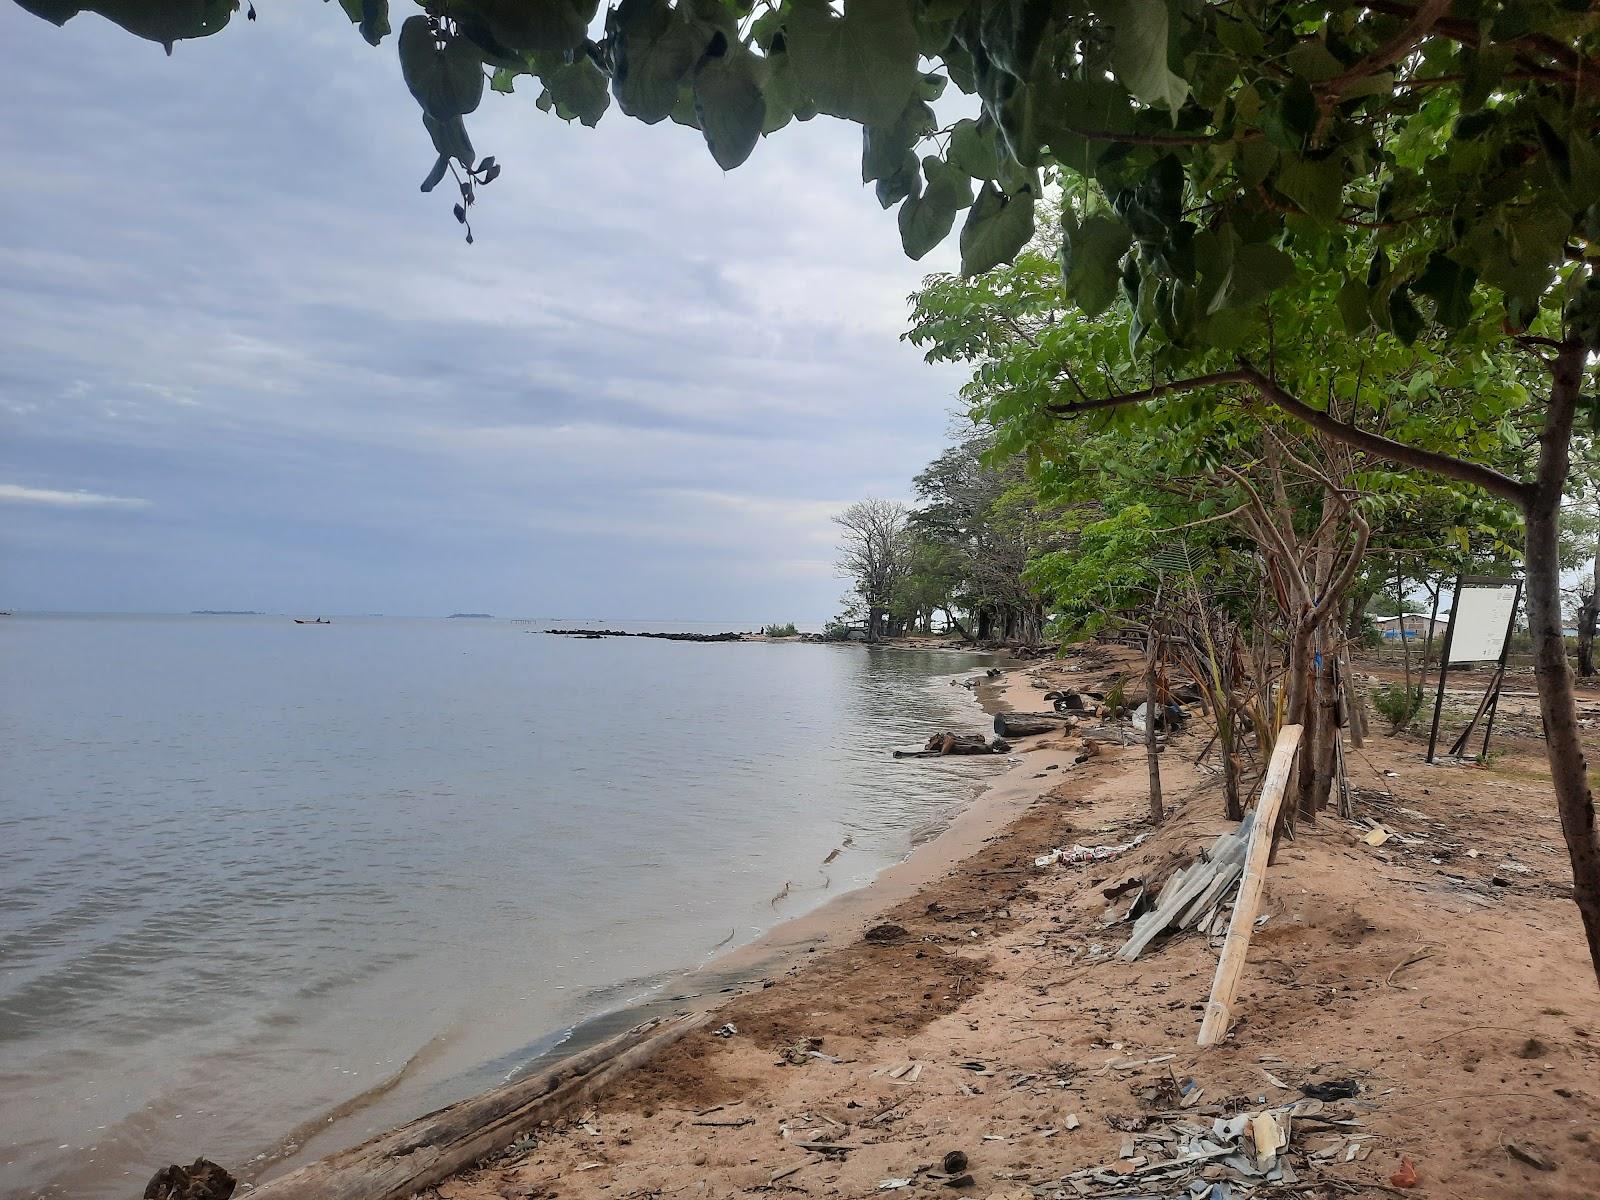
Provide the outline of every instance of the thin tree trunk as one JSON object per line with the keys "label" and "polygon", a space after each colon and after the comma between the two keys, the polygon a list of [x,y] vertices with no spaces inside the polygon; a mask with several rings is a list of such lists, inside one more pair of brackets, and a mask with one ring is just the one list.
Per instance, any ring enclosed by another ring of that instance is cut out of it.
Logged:
{"label": "thin tree trunk", "polygon": [[1579,613],[1578,638],[1577,646],[1579,665],[1579,674],[1586,679],[1595,675],[1594,648],[1597,620],[1600,620],[1600,544],[1596,544],[1593,568],[1593,582],[1590,592],[1582,597],[1582,606]]}
{"label": "thin tree trunk", "polygon": [[[1164,820],[1156,726],[1160,709],[1157,694],[1157,666],[1160,650],[1156,623],[1153,619],[1148,628],[1145,670],[1145,698],[1146,723],[1145,738],[1149,791],[1149,816],[1152,824],[1159,824]],[[1158,588],[1156,603],[1158,607],[1161,599]]]}
{"label": "thin tree trunk", "polygon": [[1548,754],[1561,822],[1573,872],[1574,895],[1583,923],[1596,978],[1600,981],[1600,834],[1577,721],[1572,675],[1567,656],[1561,616],[1559,546],[1561,503],[1569,466],[1571,430],[1582,384],[1584,350],[1575,342],[1558,349],[1552,367],[1553,378],[1549,406],[1541,436],[1537,479],[1525,503],[1527,612],[1534,648],[1535,670]]}

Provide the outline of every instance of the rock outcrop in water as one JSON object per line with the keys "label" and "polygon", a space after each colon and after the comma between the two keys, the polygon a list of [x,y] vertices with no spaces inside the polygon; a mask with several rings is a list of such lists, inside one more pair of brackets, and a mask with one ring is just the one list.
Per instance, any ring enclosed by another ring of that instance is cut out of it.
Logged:
{"label": "rock outcrop in water", "polygon": [[547,634],[592,639],[608,637],[632,637],[691,642],[735,642],[743,640],[745,635],[735,632],[728,632],[712,634],[676,632],[633,632],[616,630],[569,629],[549,629],[542,631]]}

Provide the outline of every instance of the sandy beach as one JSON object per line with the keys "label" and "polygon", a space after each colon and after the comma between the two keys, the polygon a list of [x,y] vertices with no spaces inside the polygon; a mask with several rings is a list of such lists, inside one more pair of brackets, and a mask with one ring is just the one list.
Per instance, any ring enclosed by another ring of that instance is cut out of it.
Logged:
{"label": "sandy beach", "polygon": [[[893,1191],[1006,1197],[1159,1194],[1136,1185],[1175,1119],[1202,1122],[1302,1101],[1286,1152],[1298,1195],[1593,1197],[1600,1172],[1600,1017],[1537,746],[1520,744],[1486,768],[1426,767],[1414,742],[1376,736],[1350,758],[1359,809],[1392,832],[1381,847],[1365,843],[1369,825],[1328,818],[1302,829],[1271,870],[1231,1037],[1204,1052],[1194,1042],[1216,961],[1215,939],[1181,933],[1129,964],[1113,957],[1129,926],[1106,927],[1106,890],[1131,877],[1158,879],[1228,828],[1215,778],[1191,765],[1204,738],[1178,736],[1162,758],[1170,815],[1145,842],[1109,861],[1037,869],[1034,858],[1059,845],[1123,843],[1146,831],[1142,749],[1113,747],[1075,767],[1079,738],[1026,738],[1012,767],[947,833],[877,884],[779,931],[794,960],[782,972],[746,982],[700,1027],[569,1115],[527,1130],[514,1147],[443,1183],[435,1193],[450,1200],[553,1197],[731,1196],[760,1193],[858,1196]],[[1038,689],[1057,680],[1090,681],[1068,661],[1008,672],[998,699],[1016,708],[1037,707]],[[1307,1103],[1303,1088],[1354,1080],[1356,1096]],[[1084,1172],[1129,1176],[1118,1190]],[[943,1165],[954,1150],[967,1160],[949,1179]]]}

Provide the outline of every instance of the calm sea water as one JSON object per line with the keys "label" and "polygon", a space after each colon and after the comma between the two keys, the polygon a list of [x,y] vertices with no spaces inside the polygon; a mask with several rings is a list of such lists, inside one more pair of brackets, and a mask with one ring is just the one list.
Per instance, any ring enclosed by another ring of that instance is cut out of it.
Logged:
{"label": "calm sea water", "polygon": [[354,619],[308,628],[281,618],[16,617],[0,621],[0,1196],[131,1197],[157,1167],[203,1154],[233,1166],[263,1163],[314,1129],[322,1152],[497,1082],[558,1041],[576,1022],[650,994],[687,968],[873,876],[972,795],[986,768],[970,762],[894,762],[887,753],[940,727],[979,729],[982,716],[948,675],[975,666],[972,656],[845,647],[563,639],[511,621]]}

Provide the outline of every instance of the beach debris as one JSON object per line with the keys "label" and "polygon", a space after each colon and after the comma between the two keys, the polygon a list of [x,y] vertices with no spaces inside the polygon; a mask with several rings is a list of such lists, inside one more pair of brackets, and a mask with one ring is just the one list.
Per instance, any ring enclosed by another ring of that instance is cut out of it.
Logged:
{"label": "beach debris", "polygon": [[1032,713],[1004,712],[996,713],[993,720],[993,731],[999,737],[1008,739],[1023,736],[1068,732],[1076,728],[1076,718],[1053,711],[1048,713]]}
{"label": "beach debris", "polygon": [[1514,1158],[1540,1171],[1555,1171],[1555,1165],[1552,1161],[1537,1151],[1524,1144],[1515,1142],[1506,1142],[1505,1147],[1506,1151]]}
{"label": "beach debris", "polygon": [[1341,1080],[1329,1080],[1300,1085],[1300,1091],[1304,1096],[1324,1102],[1352,1098],[1360,1094],[1360,1086],[1354,1078]]}
{"label": "beach debris", "polygon": [[1147,911],[1138,917],[1131,935],[1116,956],[1126,961],[1135,961],[1153,939],[1169,928],[1188,929],[1210,924],[1214,911],[1242,876],[1245,855],[1250,840],[1254,819],[1253,809],[1235,830],[1219,835],[1208,850],[1186,867],[1170,876]]}
{"label": "beach debris", "polygon": [[[1175,732],[1183,729],[1188,719],[1187,714],[1181,706],[1170,703],[1159,708],[1156,717],[1156,729],[1165,732]],[[1141,703],[1134,711],[1131,718],[1131,723],[1134,730],[1142,733],[1146,731],[1148,707],[1147,703]]]}
{"label": "beach debris", "polygon": [[703,1120],[694,1120],[689,1123],[695,1126],[717,1128],[738,1128],[755,1124],[755,1118],[750,1116],[724,1120],[717,1119]]}
{"label": "beach debris", "polygon": [[877,1191],[889,1191],[902,1189],[911,1186],[912,1178],[888,1178],[877,1182]]}
{"label": "beach debris", "polygon": [[1402,1158],[1399,1169],[1390,1176],[1389,1182],[1392,1187],[1408,1189],[1416,1187],[1420,1181],[1414,1165],[1409,1158]]}
{"label": "beach debris", "polygon": [[955,1149],[947,1152],[943,1157],[941,1164],[945,1175],[958,1175],[966,1171],[969,1165],[968,1155],[960,1149]]}
{"label": "beach debris", "polygon": [[1066,1118],[1064,1124],[1065,1128],[1069,1131],[1078,1129],[1081,1125],[1081,1120],[1077,1113],[1069,1113]]}
{"label": "beach debris", "polygon": [[1380,824],[1371,829],[1363,839],[1365,844],[1372,847],[1383,846],[1393,835],[1393,831]]}
{"label": "beach debris", "polygon": [[229,1200],[238,1184],[233,1176],[221,1166],[203,1157],[199,1157],[189,1166],[175,1164],[161,1169],[151,1178],[143,1193],[145,1200]]}
{"label": "beach debris", "polygon": [[1140,845],[1150,834],[1143,833],[1126,843],[1089,846],[1076,843],[1067,848],[1055,848],[1043,855],[1035,858],[1035,868],[1042,869],[1061,864],[1073,865],[1110,859]]}
{"label": "beach debris", "polygon": [[737,1028],[734,1023],[730,1021],[712,1031],[713,1035],[720,1038],[730,1038],[738,1033]]}
{"label": "beach debris", "polygon": [[931,735],[921,749],[910,750],[898,749],[893,751],[894,758],[921,758],[968,755],[990,755],[1008,753],[1012,746],[1001,738],[990,740],[981,734],[962,734],[944,732]]}
{"label": "beach debris", "polygon": [[892,943],[906,936],[908,932],[904,926],[891,922],[883,922],[868,929],[863,935],[863,940],[871,943],[880,944]]}
{"label": "beach debris", "polygon": [[796,1066],[806,1065],[813,1058],[820,1058],[836,1062],[840,1060],[819,1053],[824,1040],[820,1037],[811,1036],[800,1039],[792,1045],[780,1051],[780,1060],[785,1063]]}

